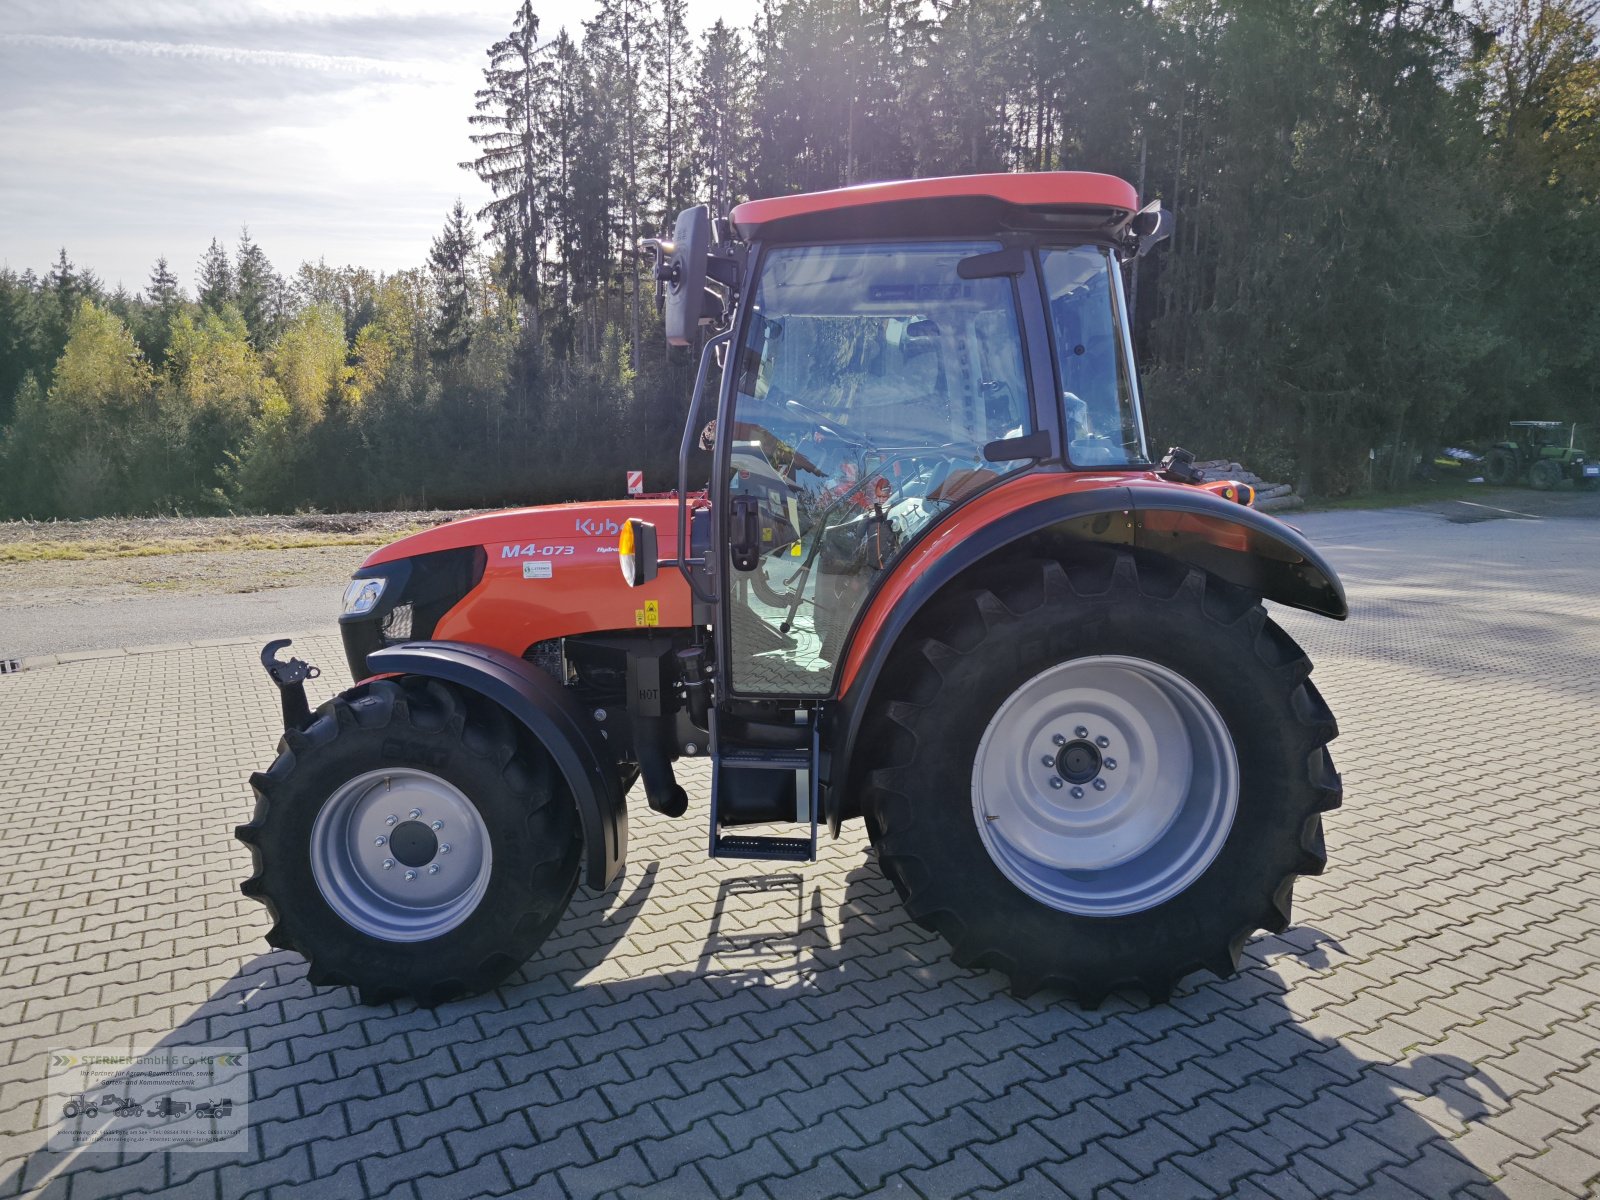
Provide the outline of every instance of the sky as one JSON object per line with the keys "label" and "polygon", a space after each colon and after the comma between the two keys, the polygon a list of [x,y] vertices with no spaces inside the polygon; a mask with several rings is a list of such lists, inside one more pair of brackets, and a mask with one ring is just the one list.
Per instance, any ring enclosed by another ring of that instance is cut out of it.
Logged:
{"label": "sky", "polygon": [[[510,30],[519,0],[16,0],[0,0],[0,266],[44,272],[64,245],[74,263],[94,270],[108,286],[142,290],[159,255],[191,290],[196,264],[213,237],[233,249],[243,225],[283,274],[318,258],[388,271],[421,265],[457,195],[474,209],[488,199],[483,184],[456,164],[471,156],[468,119],[489,45]],[[596,0],[535,0],[542,41],[564,26],[577,38]],[[697,32],[719,17],[743,27],[756,6],[724,0],[689,0],[689,24]]]}

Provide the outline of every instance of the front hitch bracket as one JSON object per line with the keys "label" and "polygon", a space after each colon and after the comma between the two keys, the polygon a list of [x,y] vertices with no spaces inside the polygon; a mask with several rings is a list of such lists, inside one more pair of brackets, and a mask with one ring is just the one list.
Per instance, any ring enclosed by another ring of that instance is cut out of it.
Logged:
{"label": "front hitch bracket", "polygon": [[281,661],[277,659],[277,652],[293,644],[291,638],[268,642],[261,651],[260,660],[272,681],[279,689],[282,714],[285,731],[304,729],[309,724],[311,714],[304,687],[304,681],[320,677],[320,669],[298,658]]}

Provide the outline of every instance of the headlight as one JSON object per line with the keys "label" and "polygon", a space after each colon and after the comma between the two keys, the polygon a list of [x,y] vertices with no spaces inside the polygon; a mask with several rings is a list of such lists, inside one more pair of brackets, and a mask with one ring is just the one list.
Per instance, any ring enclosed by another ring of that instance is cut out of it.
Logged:
{"label": "headlight", "polygon": [[383,577],[353,580],[346,588],[343,597],[341,615],[358,615],[371,612],[383,594],[387,580]]}

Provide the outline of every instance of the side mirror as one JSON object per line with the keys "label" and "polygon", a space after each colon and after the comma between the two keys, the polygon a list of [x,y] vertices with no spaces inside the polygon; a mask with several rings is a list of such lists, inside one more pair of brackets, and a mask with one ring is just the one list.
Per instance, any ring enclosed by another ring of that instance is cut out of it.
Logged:
{"label": "side mirror", "polygon": [[1175,228],[1175,219],[1172,213],[1162,208],[1158,200],[1153,201],[1133,217],[1129,225],[1130,232],[1137,240],[1137,256],[1142,257],[1161,242],[1170,238]]}
{"label": "side mirror", "polygon": [[664,325],[666,341],[672,345],[687,346],[695,340],[706,306],[705,294],[707,259],[710,247],[711,222],[709,208],[701,204],[684,210],[678,215],[670,248],[658,272],[665,285]]}
{"label": "side mirror", "polygon": [[619,535],[618,551],[619,563],[628,587],[639,587],[655,579],[658,571],[657,533],[654,525],[635,518],[629,518],[624,522]]}

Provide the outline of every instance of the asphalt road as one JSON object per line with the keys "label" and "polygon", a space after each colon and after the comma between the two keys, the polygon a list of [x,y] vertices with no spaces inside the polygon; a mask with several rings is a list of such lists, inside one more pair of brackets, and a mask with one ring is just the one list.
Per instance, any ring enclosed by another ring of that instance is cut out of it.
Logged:
{"label": "asphalt road", "polygon": [[12,658],[101,650],[121,647],[194,642],[227,638],[281,636],[333,628],[344,580],[244,594],[93,598],[28,607],[0,608],[0,656]]}

